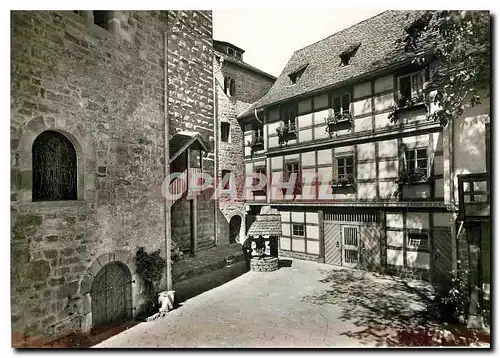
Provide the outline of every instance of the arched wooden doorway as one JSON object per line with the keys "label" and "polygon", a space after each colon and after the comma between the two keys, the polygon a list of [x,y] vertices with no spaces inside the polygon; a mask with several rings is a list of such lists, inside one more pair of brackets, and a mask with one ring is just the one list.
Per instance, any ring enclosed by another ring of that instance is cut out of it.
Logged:
{"label": "arched wooden doorway", "polygon": [[93,328],[113,323],[117,323],[125,321],[132,317],[131,290],[131,276],[130,272],[126,266],[116,261],[107,264],[101,269],[93,281],[91,290],[92,304],[92,324]]}
{"label": "arched wooden doorway", "polygon": [[229,243],[235,243],[240,240],[238,240],[240,235],[242,219],[240,215],[235,215],[230,219],[229,226]]}

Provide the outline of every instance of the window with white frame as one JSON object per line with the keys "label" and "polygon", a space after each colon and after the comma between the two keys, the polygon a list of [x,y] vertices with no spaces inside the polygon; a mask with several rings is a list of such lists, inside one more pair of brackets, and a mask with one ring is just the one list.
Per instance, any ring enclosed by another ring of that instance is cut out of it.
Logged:
{"label": "window with white frame", "polygon": [[399,77],[398,80],[399,100],[403,102],[409,101],[413,99],[417,99],[417,101],[423,101],[423,97],[424,71],[420,71],[412,73]]}
{"label": "window with white frame", "polygon": [[348,178],[350,176],[354,175],[354,156],[348,156],[344,157],[336,158],[337,164],[337,171],[338,179],[344,178]]}
{"label": "window with white frame", "polygon": [[342,114],[349,113],[350,111],[350,97],[349,93],[346,94],[338,96],[332,96],[332,101],[334,114]]}
{"label": "window with white frame", "polygon": [[235,52],[233,48],[229,47],[227,47],[227,51],[228,55],[233,56],[234,56],[234,52]]}
{"label": "window with white frame", "polygon": [[415,148],[417,149],[405,150],[405,166],[407,171],[411,174],[419,171],[423,171],[427,173],[428,162],[427,157],[427,148]]}
{"label": "window with white frame", "polygon": [[290,131],[294,131],[296,128],[296,118],[297,110],[296,105],[289,105],[281,108],[281,119],[284,123],[284,124],[289,130]]}

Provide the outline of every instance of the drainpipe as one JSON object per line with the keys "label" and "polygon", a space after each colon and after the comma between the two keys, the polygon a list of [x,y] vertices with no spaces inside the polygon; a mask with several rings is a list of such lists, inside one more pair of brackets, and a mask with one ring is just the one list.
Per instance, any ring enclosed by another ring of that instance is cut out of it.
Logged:
{"label": "drainpipe", "polygon": [[[168,104],[169,97],[168,86],[168,29],[169,23],[168,21],[169,11],[167,11],[166,30],[164,33],[164,146],[165,168],[165,180],[170,175],[170,163],[169,140],[169,127]],[[171,260],[171,201],[165,197],[165,259],[167,263],[166,272],[167,290],[172,290]]]}
{"label": "drainpipe", "polygon": [[[218,176],[218,151],[217,151],[219,135],[218,134],[218,111],[217,90],[216,83],[217,85],[216,74],[221,70],[224,60],[221,55],[219,59],[219,65],[218,69],[214,70],[213,75],[213,94],[214,116],[213,120],[214,126],[214,182],[214,194],[216,190]],[[217,233],[218,227],[218,214],[219,200],[217,196],[214,200],[214,242],[217,247],[218,243],[218,237]]]}

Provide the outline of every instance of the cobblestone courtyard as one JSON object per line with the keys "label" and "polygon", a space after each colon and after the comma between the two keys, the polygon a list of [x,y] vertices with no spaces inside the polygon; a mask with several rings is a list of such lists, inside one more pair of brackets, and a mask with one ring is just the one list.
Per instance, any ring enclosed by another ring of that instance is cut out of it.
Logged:
{"label": "cobblestone courtyard", "polygon": [[404,282],[397,278],[362,271],[338,268],[333,266],[298,260],[289,260],[287,265],[274,272],[249,272],[223,285],[188,300],[164,318],[151,322],[143,322],[97,345],[96,347],[152,347],[336,347],[357,346],[378,346],[387,344],[400,328],[431,326],[424,314],[426,296],[431,294],[430,286],[418,281]]}

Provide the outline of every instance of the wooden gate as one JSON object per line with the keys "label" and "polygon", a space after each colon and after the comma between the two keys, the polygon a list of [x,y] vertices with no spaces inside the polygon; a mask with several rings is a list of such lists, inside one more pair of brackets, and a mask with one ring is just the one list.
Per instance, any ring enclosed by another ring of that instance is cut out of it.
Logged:
{"label": "wooden gate", "polygon": [[356,267],[359,263],[359,247],[358,226],[344,225],[342,227],[342,265],[349,267]]}
{"label": "wooden gate", "polygon": [[106,324],[122,322],[132,317],[131,302],[131,275],[127,267],[117,262],[112,262],[104,266],[99,272],[93,282],[91,291],[92,305],[92,313],[93,327],[101,326]]}
{"label": "wooden gate", "polygon": [[330,264],[349,267],[358,268],[374,271],[378,271],[380,267],[380,244],[381,234],[380,217],[378,212],[335,212],[325,213],[323,224],[325,263]]}
{"label": "wooden gate", "polygon": [[342,262],[341,257],[342,248],[341,241],[342,237],[341,236],[340,225],[330,222],[324,222],[324,232],[325,254],[325,263],[340,266]]}

